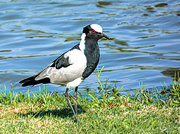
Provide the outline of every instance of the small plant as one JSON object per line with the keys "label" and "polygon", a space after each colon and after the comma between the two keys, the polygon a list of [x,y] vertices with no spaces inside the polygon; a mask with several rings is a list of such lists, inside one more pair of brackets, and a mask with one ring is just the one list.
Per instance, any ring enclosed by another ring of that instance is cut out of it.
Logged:
{"label": "small plant", "polygon": [[168,86],[167,89],[162,92],[162,93],[167,95],[169,99],[169,104],[173,106],[180,106],[180,80],[179,73],[175,73],[173,82],[171,84],[170,89]]}
{"label": "small plant", "polygon": [[[168,106],[166,105],[175,106],[180,106],[180,79],[178,74],[178,77],[175,76],[175,78],[170,87],[167,86],[165,82],[165,86],[162,86],[161,84],[161,89],[159,89],[156,87],[150,91],[147,87],[143,86],[143,83],[139,84],[140,90],[136,90],[136,94],[135,96],[129,95],[125,97],[119,93],[122,90],[123,86],[121,88],[117,89],[116,83],[113,88],[109,86],[108,88],[107,85],[107,79],[106,81],[103,79],[101,80],[100,76],[104,68],[104,65],[101,69],[97,69],[96,72],[95,72],[98,78],[99,87],[99,91],[94,91],[94,93],[90,93],[88,94],[93,100],[99,104],[103,105],[107,104],[113,100],[119,98],[121,98],[121,101],[124,100],[127,100],[127,98],[131,98],[131,100],[136,100],[142,103],[143,104],[148,104],[146,105],[153,104],[160,106],[164,106],[162,105]],[[103,100],[103,104],[101,101],[101,98]],[[122,98],[123,96],[123,99]]]}
{"label": "small plant", "polygon": [[170,86],[167,86],[166,82],[164,86],[161,85],[161,89],[159,89],[156,87],[150,91],[145,87],[142,86],[144,85],[140,85],[140,91],[136,90],[136,93],[135,98],[140,102],[147,104],[151,104],[153,103],[157,105],[168,105],[178,107],[180,106],[180,80],[179,75],[176,79],[176,76],[173,82],[172,82]]}
{"label": "small plant", "polygon": [[[123,87],[123,86],[119,89],[118,90],[115,83],[115,86],[113,88],[109,86],[108,88],[107,85],[107,81],[104,81],[104,79],[102,80],[101,81],[100,76],[104,68],[104,65],[101,69],[97,69],[95,72],[96,76],[97,74],[99,86],[98,88],[98,92],[96,91],[93,92],[95,93],[88,93],[88,95],[92,98],[95,103],[96,101],[96,106],[104,105],[102,106],[104,106],[108,104],[120,95],[119,91],[120,93],[120,91]],[[104,101],[101,101],[102,100]]]}

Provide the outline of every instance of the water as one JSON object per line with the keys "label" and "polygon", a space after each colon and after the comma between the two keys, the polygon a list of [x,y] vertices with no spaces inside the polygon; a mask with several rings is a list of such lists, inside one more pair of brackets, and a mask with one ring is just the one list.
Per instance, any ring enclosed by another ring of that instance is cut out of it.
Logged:
{"label": "water", "polygon": [[[147,0],[131,1],[123,0],[119,1],[115,0],[101,1],[94,0],[90,1],[68,0],[64,1],[52,0],[1,0],[0,3],[0,83],[2,87],[5,86],[9,89],[11,89],[10,84],[12,83],[17,91],[26,92],[28,88],[31,90],[35,90],[39,89],[39,86],[25,88],[20,86],[19,81],[35,74],[48,65],[61,54],[78,43],[80,39],[82,28],[88,24],[97,23],[103,27],[106,34],[113,39],[107,40],[104,39],[99,42],[101,53],[101,57],[98,68],[105,66],[101,78],[108,81],[108,84],[113,86],[116,83],[119,87],[124,86],[122,92],[126,94],[135,92],[135,89],[139,88],[139,83],[142,82],[147,87],[152,88],[155,86],[159,86],[165,82],[168,86],[171,82],[174,72],[180,70],[180,1],[172,0]],[[92,91],[98,87],[97,77],[94,72],[90,77],[85,80],[80,86],[81,91],[88,88]],[[47,84],[47,89],[52,91],[57,90],[63,93],[66,87],[51,84]]]}

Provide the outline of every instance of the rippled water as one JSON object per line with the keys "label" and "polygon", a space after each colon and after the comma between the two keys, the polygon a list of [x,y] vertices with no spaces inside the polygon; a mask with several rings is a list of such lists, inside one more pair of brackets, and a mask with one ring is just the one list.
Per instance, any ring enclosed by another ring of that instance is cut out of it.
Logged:
{"label": "rippled water", "polygon": [[[171,80],[175,71],[180,71],[180,1],[172,0],[146,0],[132,1],[130,2],[126,0],[112,0],[100,1],[94,0],[90,1],[68,0],[64,1],[52,0],[26,0],[1,0],[0,3],[0,83],[3,87],[5,85],[9,89],[11,89],[10,84],[12,83],[17,91],[26,92],[28,87],[22,88],[18,82],[22,79],[26,78],[37,73],[61,54],[79,42],[82,30],[83,27],[89,24],[96,23],[100,24],[104,29],[105,33],[113,39],[109,40],[101,40],[99,44],[101,51],[101,57],[98,69],[105,65],[101,78],[108,81],[108,85],[113,85],[124,86],[123,91],[125,93],[133,93],[139,86],[140,81],[146,86],[150,88],[156,86],[160,86],[160,83],[165,83],[170,84]],[[97,77],[94,73],[79,86],[82,89],[90,88],[90,90],[96,89],[98,85]],[[57,90],[61,92],[66,88],[58,85],[48,84],[47,88],[52,91]],[[36,87],[29,87],[30,90],[38,89],[40,87],[34,86]]]}

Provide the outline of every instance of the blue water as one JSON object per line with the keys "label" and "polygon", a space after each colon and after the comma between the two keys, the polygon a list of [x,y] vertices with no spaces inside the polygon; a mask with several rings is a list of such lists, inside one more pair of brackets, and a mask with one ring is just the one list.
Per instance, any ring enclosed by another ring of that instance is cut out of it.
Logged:
{"label": "blue water", "polygon": [[[82,30],[83,27],[89,24],[96,23],[100,24],[103,28],[105,33],[112,39],[99,41],[99,45],[101,53],[101,58],[97,68],[105,67],[100,78],[108,80],[107,84],[111,86],[115,84],[120,87],[123,86],[122,92],[126,94],[134,93],[135,89],[139,89],[139,83],[143,82],[144,86],[151,88],[161,86],[164,82],[168,85],[170,84],[175,71],[180,71],[180,1],[172,0],[147,0],[131,1],[123,0],[119,1],[111,0],[100,1],[94,0],[90,1],[68,0],[64,1],[52,0],[1,0],[0,3],[0,83],[2,87],[6,86],[11,91],[11,82],[16,90],[16,91],[25,93],[29,89],[33,91],[39,89],[39,86],[31,87],[21,87],[18,82],[23,79],[33,75],[37,73],[49,64],[60,55],[78,43],[79,43]],[[91,76],[81,83],[79,92],[86,90],[88,88],[92,91],[98,87],[98,82],[97,77],[94,72]],[[65,87],[59,85],[47,84],[46,86],[48,90],[64,92]]]}

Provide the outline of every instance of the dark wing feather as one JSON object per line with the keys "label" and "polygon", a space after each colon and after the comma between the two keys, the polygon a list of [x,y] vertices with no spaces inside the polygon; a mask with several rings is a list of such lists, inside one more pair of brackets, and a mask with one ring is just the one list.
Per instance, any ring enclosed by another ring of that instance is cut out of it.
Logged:
{"label": "dark wing feather", "polygon": [[50,83],[50,79],[49,78],[45,78],[38,81],[35,80],[35,78],[37,75],[30,77],[19,82],[19,83],[23,83],[22,86],[25,87],[23,86],[34,85],[41,84],[44,83],[42,84]]}
{"label": "dark wing feather", "polygon": [[69,57],[65,58],[64,55],[70,51],[74,49],[79,49],[79,45],[80,44],[76,45],[73,47],[71,49],[60,56],[55,60],[54,60],[52,65],[50,66],[52,67],[56,67],[56,69],[60,69],[62,67],[67,67],[71,65],[69,62]]}
{"label": "dark wing feather", "polygon": [[50,83],[50,79],[48,78],[44,78],[40,80],[36,81],[35,78],[42,72],[51,65],[52,64],[49,65],[45,68],[35,75],[20,81],[19,83],[23,83],[22,86],[25,86],[32,85],[40,84],[45,83],[43,84],[47,83]]}
{"label": "dark wing feather", "polygon": [[72,64],[69,64],[69,57],[65,58],[63,53],[62,55],[55,60],[54,60],[52,65],[50,66],[52,67],[56,67],[56,69],[60,69],[62,67],[67,67]]}

